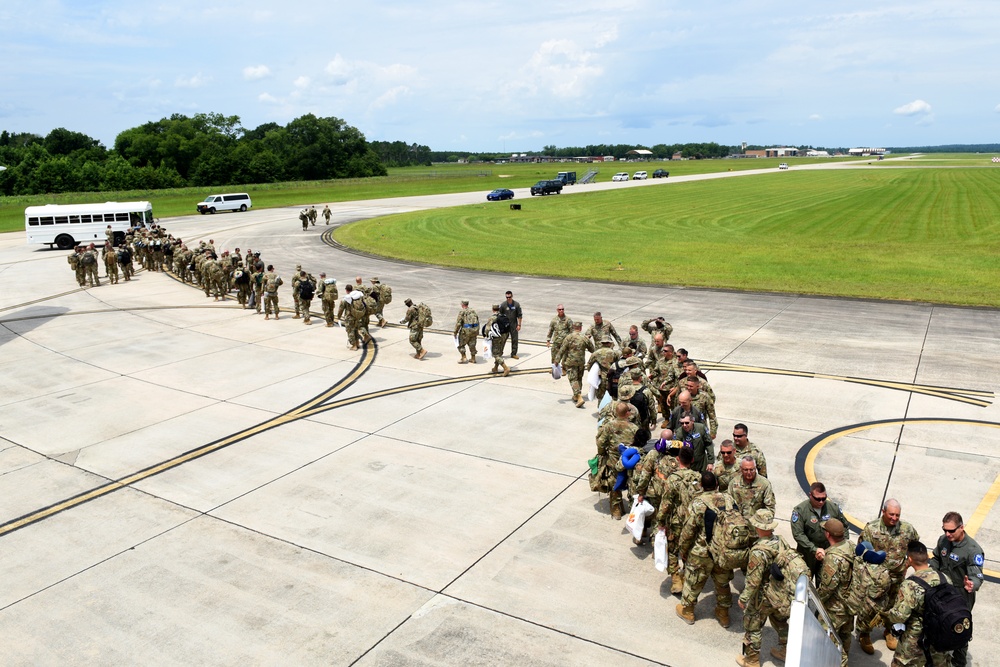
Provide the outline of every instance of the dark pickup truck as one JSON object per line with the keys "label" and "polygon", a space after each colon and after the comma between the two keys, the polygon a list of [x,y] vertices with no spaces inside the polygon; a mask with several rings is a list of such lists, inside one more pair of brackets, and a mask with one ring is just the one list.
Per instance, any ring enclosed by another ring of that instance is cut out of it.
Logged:
{"label": "dark pickup truck", "polygon": [[530,188],[530,194],[533,195],[559,194],[563,188],[563,182],[559,180],[541,180]]}

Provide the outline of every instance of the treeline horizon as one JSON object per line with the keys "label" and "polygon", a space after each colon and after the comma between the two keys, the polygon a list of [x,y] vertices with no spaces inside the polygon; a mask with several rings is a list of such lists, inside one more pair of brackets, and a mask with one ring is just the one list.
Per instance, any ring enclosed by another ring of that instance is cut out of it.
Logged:
{"label": "treeline horizon", "polygon": [[[388,168],[451,162],[507,159],[518,152],[432,151],[428,146],[400,141],[368,141],[360,131],[339,118],[304,115],[283,126],[272,122],[250,129],[243,128],[239,118],[210,112],[190,116],[178,114],[121,131],[110,149],[88,135],[59,127],[44,136],[28,132],[0,132],[0,164],[8,168],[0,172],[0,194],[5,196],[214,186],[386,176]],[[525,155],[558,157],[610,156],[623,160],[631,150],[650,150],[654,160],[667,160],[678,154],[687,159],[722,158],[741,151],[741,146],[693,142],[680,144],[602,144],[560,147],[548,145],[539,151],[524,151]],[[951,144],[942,146],[886,147],[893,152],[1000,152],[1000,144]],[[810,149],[846,152],[844,147],[792,146],[804,150]],[[747,145],[751,151],[770,147]]]}

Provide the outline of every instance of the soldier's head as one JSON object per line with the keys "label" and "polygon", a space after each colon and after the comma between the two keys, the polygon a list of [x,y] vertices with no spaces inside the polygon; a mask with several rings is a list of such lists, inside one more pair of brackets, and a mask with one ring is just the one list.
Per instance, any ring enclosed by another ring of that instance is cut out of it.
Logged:
{"label": "soldier's head", "polygon": [[349,294],[352,293],[353,289],[353,285],[352,285],[348,283],[345,287],[345,293]]}
{"label": "soldier's head", "polygon": [[690,412],[692,405],[692,396],[689,391],[683,390],[678,395],[678,401],[681,408],[683,412]]}
{"label": "soldier's head", "polygon": [[505,297],[508,304],[512,304],[513,302],[513,297],[512,292],[508,290],[505,294]]}
{"label": "soldier's head", "polygon": [[607,336],[602,339],[601,344],[603,345],[610,346],[608,347],[613,346],[615,342],[614,339],[609,336]]}
{"label": "soldier's head", "polygon": [[708,471],[703,471],[701,474],[700,484],[703,491],[715,491],[718,487],[718,483],[716,475],[712,472]]}
{"label": "soldier's head", "polygon": [[831,518],[821,524],[828,541],[833,545],[840,543],[844,539],[845,533],[845,528],[842,522],[839,519]]}
{"label": "soldier's head", "polygon": [[321,280],[326,278],[326,276],[325,272],[321,272],[319,275],[319,277]]}
{"label": "soldier's head", "polygon": [[631,340],[638,340],[638,327],[635,325],[631,325],[629,329],[629,336]]}
{"label": "soldier's head", "polygon": [[899,522],[901,514],[901,507],[898,501],[895,499],[890,498],[885,501],[882,508],[882,520],[885,526],[889,528],[896,526]]}
{"label": "soldier's head", "polygon": [[757,467],[756,462],[752,456],[748,455],[743,457],[740,464],[741,476],[745,483],[750,484],[757,478]]}
{"label": "soldier's head", "polygon": [[688,377],[685,384],[687,391],[691,396],[692,398],[697,396],[699,393],[701,384],[700,379],[697,375]]}
{"label": "soldier's head", "polygon": [[672,359],[674,356],[674,346],[670,344],[663,345],[663,350],[664,358],[668,360]]}
{"label": "soldier's head", "polygon": [[578,332],[582,331],[582,323],[580,322],[574,322],[573,327],[573,331]]}
{"label": "soldier's head", "polygon": [[773,513],[767,509],[759,509],[750,517],[749,522],[757,531],[759,537],[769,537],[773,534],[773,530],[777,527],[777,523],[774,519]]}
{"label": "soldier's head", "polygon": [[493,304],[491,309],[493,313],[499,313],[500,308],[499,304]]}
{"label": "soldier's head", "polygon": [[676,350],[676,354],[679,363],[683,364],[688,358],[688,351],[683,348],[679,348]]}
{"label": "soldier's head", "polygon": [[907,565],[916,569],[922,569],[928,566],[929,557],[927,547],[923,543],[918,540],[914,540],[907,543]]}
{"label": "soldier's head", "polygon": [[380,282],[379,277],[376,276],[371,278],[370,281],[373,285],[381,283]]}
{"label": "soldier's head", "polygon": [[363,285],[363,278],[360,276],[356,276],[356,277],[355,281],[357,286],[360,287]]}
{"label": "soldier's head", "polygon": [[622,402],[617,403],[615,410],[616,417],[621,420],[627,420],[630,412],[629,405],[627,402],[622,401]]}
{"label": "soldier's head", "polygon": [[678,464],[684,468],[690,468],[693,463],[694,457],[693,447],[683,446],[677,456]]}
{"label": "soldier's head", "polygon": [[603,323],[603,318],[601,313],[599,312],[595,312],[593,316],[595,325],[599,325]]}
{"label": "soldier's head", "polygon": [[963,541],[965,537],[964,523],[962,517],[958,512],[950,511],[943,516],[942,523],[942,529],[947,539],[953,543],[957,543]]}
{"label": "soldier's head", "polygon": [[653,337],[652,341],[655,348],[663,348],[664,344],[664,336],[660,333],[656,333]]}
{"label": "soldier's head", "polygon": [[734,464],[736,457],[734,444],[732,440],[726,439],[720,445],[720,454],[724,463],[728,466]]}
{"label": "soldier's head", "polygon": [[680,423],[682,431],[681,430],[682,435],[685,434],[691,433],[693,430],[694,421],[692,416],[686,415],[681,418],[679,423]]}
{"label": "soldier's head", "polygon": [[405,301],[404,299],[404,303],[408,308],[413,306],[414,305],[412,299],[408,298]]}
{"label": "soldier's head", "polygon": [[561,318],[565,316],[565,309],[563,304],[558,304],[556,308],[557,310],[557,316]]}
{"label": "soldier's head", "polygon": [[809,494],[809,499],[810,505],[816,509],[821,509],[827,500],[827,493],[825,485],[820,482],[815,482],[810,485]]}
{"label": "soldier's head", "polygon": [[684,363],[684,371],[688,377],[697,377],[698,371],[698,366],[692,360],[688,359]]}
{"label": "soldier's head", "polygon": [[463,309],[467,309],[469,305],[469,301],[466,300],[462,300],[461,303],[461,308]]}
{"label": "soldier's head", "polygon": [[274,270],[274,269],[273,265],[269,264],[267,267],[267,271],[269,272],[273,272]]}
{"label": "soldier's head", "polygon": [[748,429],[746,425],[742,423],[739,423],[734,426],[732,437],[734,442],[742,448],[748,445]]}
{"label": "soldier's head", "polygon": [[663,429],[660,433],[658,441],[655,443],[654,447],[658,453],[665,453],[673,439],[673,431],[670,429]]}
{"label": "soldier's head", "polygon": [[302,269],[299,273],[300,278],[305,279],[307,276],[305,271],[303,270]]}

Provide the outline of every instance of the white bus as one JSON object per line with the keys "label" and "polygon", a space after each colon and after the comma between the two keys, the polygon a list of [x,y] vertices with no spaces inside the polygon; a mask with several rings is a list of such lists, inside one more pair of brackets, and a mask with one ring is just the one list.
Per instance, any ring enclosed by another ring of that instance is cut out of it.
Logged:
{"label": "white bus", "polygon": [[28,243],[55,245],[61,249],[70,249],[79,244],[95,243],[103,245],[106,239],[105,231],[108,225],[112,227],[116,244],[122,243],[129,228],[142,226],[149,227],[154,223],[151,203],[147,201],[133,202],[108,202],[101,204],[55,205],[33,206],[25,208],[25,230]]}

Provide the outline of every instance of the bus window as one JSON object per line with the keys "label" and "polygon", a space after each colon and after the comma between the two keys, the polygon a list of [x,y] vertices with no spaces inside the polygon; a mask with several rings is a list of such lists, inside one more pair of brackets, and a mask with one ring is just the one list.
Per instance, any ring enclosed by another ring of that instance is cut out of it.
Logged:
{"label": "bus window", "polygon": [[86,224],[91,223],[91,215],[89,214],[82,214],[78,217],[80,218],[80,222]]}
{"label": "bus window", "polygon": [[80,222],[80,216],[75,215],[71,215],[70,217],[69,215],[69,223],[72,224],[79,224]]}
{"label": "bus window", "polygon": [[28,223],[31,226],[38,226],[39,224],[39,218],[35,217],[30,217]]}
{"label": "bus window", "polygon": [[54,219],[55,224],[68,224],[68,220],[67,216],[56,216]]}
{"label": "bus window", "polygon": [[131,212],[130,215],[130,224],[132,227],[141,226],[143,221],[142,213],[138,212]]}
{"label": "bus window", "polygon": [[53,219],[52,217],[41,217],[40,220],[41,225],[52,225],[54,224]]}
{"label": "bus window", "polygon": [[122,222],[128,222],[129,220],[129,214],[127,213],[116,213],[115,216],[116,220]]}

